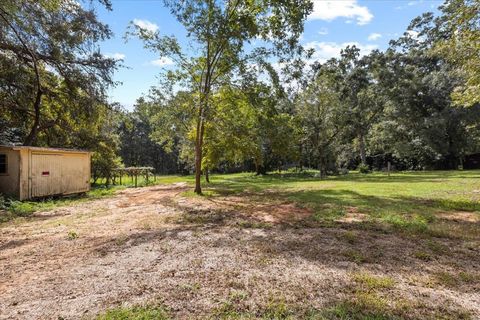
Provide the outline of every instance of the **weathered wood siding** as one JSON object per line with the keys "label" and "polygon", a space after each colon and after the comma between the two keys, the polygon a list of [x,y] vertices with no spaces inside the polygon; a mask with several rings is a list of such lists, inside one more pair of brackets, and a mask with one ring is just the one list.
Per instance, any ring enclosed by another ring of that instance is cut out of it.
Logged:
{"label": "weathered wood siding", "polygon": [[8,153],[8,174],[4,175],[0,175],[0,192],[17,198],[21,200],[56,195],[63,195],[86,192],[90,190],[91,161],[89,152],[29,147],[0,147],[0,153]]}
{"label": "weathered wood siding", "polygon": [[60,152],[31,151],[30,156],[30,198],[41,197],[52,195],[62,195],[86,192],[90,190],[90,153]]}
{"label": "weathered wood siding", "polygon": [[0,173],[0,193],[8,196],[19,197],[20,173],[20,152],[6,148],[0,147],[0,154],[5,154],[7,158],[7,171],[4,175]]}

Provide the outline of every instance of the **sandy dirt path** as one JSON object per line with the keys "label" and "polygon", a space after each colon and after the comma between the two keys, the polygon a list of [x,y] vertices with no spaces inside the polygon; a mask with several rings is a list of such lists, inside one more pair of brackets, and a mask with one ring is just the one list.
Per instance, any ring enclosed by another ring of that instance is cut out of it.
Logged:
{"label": "sandy dirt path", "polygon": [[403,302],[412,318],[442,313],[448,315],[466,314],[472,319],[480,319],[480,288],[476,280],[445,286],[437,283],[432,275],[452,271],[477,276],[480,259],[478,247],[456,240],[437,240],[438,244],[452,249],[446,254],[437,254],[434,259],[419,259],[417,252],[427,245],[425,241],[371,231],[360,232],[337,228],[319,228],[291,226],[312,213],[289,203],[257,203],[233,196],[213,200],[184,198],[181,193],[187,189],[184,184],[124,190],[111,197],[35,214],[31,220],[0,225],[0,319],[89,319],[111,307],[150,303],[162,303],[176,319],[206,318],[230,301],[234,301],[237,310],[259,310],[271,301],[280,297],[287,305],[321,309],[355,297],[360,290],[354,276],[365,273],[394,278],[394,286],[377,294],[390,303]]}

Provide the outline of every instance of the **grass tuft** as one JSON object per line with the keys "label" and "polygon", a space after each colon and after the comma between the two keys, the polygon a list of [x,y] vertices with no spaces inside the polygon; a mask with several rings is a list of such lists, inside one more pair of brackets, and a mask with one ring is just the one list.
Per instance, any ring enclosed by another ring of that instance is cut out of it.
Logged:
{"label": "grass tuft", "polygon": [[352,278],[362,289],[373,290],[377,290],[390,289],[394,287],[395,281],[391,277],[385,276],[377,276],[364,272],[361,272],[352,274]]}
{"label": "grass tuft", "polygon": [[113,309],[108,310],[103,314],[97,316],[96,320],[166,320],[170,318],[164,308],[160,307],[150,306],[137,306],[133,307],[121,307]]}

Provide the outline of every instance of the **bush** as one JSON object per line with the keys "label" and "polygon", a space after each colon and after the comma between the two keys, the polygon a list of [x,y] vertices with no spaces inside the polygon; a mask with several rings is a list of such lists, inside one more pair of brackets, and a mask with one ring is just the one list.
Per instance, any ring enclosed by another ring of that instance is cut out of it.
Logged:
{"label": "bush", "polygon": [[368,165],[361,163],[363,164],[359,164],[359,167],[358,165],[357,169],[360,173],[365,174],[370,173],[370,169]]}
{"label": "bush", "polygon": [[7,202],[3,195],[0,194],[0,210],[7,210]]}

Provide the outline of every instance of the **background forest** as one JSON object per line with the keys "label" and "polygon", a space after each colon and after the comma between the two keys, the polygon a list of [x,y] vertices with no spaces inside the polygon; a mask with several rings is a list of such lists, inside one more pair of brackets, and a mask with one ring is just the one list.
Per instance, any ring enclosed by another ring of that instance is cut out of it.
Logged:
{"label": "background forest", "polygon": [[[108,176],[111,169],[120,166],[153,166],[157,173],[192,173],[198,160],[204,175],[210,172],[254,171],[261,175],[273,170],[312,168],[318,170],[321,177],[357,168],[363,171],[384,169],[389,161],[397,170],[458,169],[467,155],[480,152],[480,6],[478,0],[448,0],[440,9],[441,14],[426,13],[415,19],[401,37],[391,40],[389,49],[362,56],[355,46],[345,47],[340,57],[321,63],[312,59],[312,51],[299,45],[303,22],[311,7],[310,1],[298,1],[284,12],[271,4],[252,8],[238,2],[206,5],[203,1],[188,1],[185,7],[166,0],[166,5],[191,34],[191,41],[199,48],[197,57],[185,53],[174,37],[167,37],[132,24],[125,37],[141,39],[147,49],[174,60],[177,67],[160,75],[161,83],[136,101],[133,112],[107,100],[107,90],[116,84],[111,78],[123,62],[103,55],[97,44],[112,36],[108,26],[98,20],[94,7],[86,8],[76,2],[48,0],[30,1],[4,0],[0,6],[0,143],[88,149],[94,152],[93,167],[97,176]],[[252,39],[263,39],[262,47],[254,46]],[[101,0],[99,4],[111,8],[109,1]]]}

